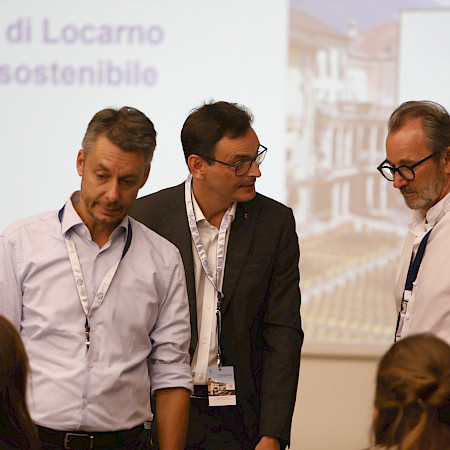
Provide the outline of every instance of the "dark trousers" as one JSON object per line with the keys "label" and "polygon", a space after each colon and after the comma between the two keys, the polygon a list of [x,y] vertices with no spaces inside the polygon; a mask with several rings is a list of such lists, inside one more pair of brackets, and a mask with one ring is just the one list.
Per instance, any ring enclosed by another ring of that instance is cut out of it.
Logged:
{"label": "dark trousers", "polygon": [[[247,436],[243,431],[242,421],[239,414],[236,406],[230,406],[212,407],[208,406],[208,400],[206,397],[201,399],[191,398],[190,403],[189,422],[185,450],[253,450],[257,442],[249,442]],[[154,449],[160,449],[159,445],[157,431],[157,418],[155,415],[152,426],[153,440]]]}
{"label": "dark trousers", "polygon": [[248,435],[244,430],[241,414],[236,406],[230,406],[210,407],[206,398],[197,399],[191,397],[188,434],[185,448],[194,450],[246,450],[254,449],[257,442],[249,442]]}

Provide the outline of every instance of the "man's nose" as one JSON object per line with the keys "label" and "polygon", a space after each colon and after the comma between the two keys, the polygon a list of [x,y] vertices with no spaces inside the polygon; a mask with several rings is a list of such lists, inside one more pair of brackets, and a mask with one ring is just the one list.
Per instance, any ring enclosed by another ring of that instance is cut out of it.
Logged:
{"label": "man's nose", "polygon": [[261,172],[259,168],[259,165],[254,161],[253,161],[247,174],[248,176],[255,177],[257,178],[261,176]]}
{"label": "man's nose", "polygon": [[116,201],[119,197],[119,186],[117,181],[113,180],[111,180],[109,184],[107,189],[106,196],[108,201],[112,202]]}
{"label": "man's nose", "polygon": [[399,188],[409,183],[408,182],[408,181],[403,178],[399,173],[397,170],[394,174],[394,178],[393,185],[395,188]]}

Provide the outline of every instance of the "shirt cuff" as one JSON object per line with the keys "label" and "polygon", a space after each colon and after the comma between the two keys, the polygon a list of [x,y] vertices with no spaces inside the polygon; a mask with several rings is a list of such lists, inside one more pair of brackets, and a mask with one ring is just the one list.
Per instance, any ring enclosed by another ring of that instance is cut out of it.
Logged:
{"label": "shirt cuff", "polygon": [[151,392],[154,396],[155,391],[160,389],[181,387],[186,389],[193,393],[193,385],[190,364],[173,364],[155,363],[149,365],[151,385]]}

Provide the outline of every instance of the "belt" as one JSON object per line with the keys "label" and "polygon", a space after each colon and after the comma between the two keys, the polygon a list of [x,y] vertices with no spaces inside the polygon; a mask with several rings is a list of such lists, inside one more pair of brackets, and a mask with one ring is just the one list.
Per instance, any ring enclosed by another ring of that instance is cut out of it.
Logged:
{"label": "belt", "polygon": [[38,431],[41,441],[60,445],[65,449],[94,449],[97,447],[105,447],[132,442],[139,436],[140,433],[144,428],[143,424],[127,430],[111,432],[68,431],[54,430],[46,427],[38,426]]}
{"label": "belt", "polygon": [[194,392],[191,396],[192,399],[208,399],[208,386],[206,385],[194,385]]}

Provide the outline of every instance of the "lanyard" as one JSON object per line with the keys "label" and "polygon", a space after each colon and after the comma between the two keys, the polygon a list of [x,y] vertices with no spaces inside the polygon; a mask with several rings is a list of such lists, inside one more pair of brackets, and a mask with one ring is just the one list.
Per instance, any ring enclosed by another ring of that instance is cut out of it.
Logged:
{"label": "lanyard", "polygon": [[412,254],[409,266],[403,295],[400,310],[398,314],[395,336],[395,342],[399,335],[399,331],[401,331],[402,325],[402,315],[406,314],[408,303],[412,296],[413,284],[417,277],[418,273],[424,254],[428,239],[433,228],[431,228],[422,239],[419,245],[415,258]]}
{"label": "lanyard", "polygon": [[423,258],[426,245],[430,234],[432,230],[432,227],[422,239],[420,243],[415,257],[411,256],[411,259],[406,280],[405,285],[405,290],[412,291],[413,287],[413,284],[417,277],[418,272]]}
{"label": "lanyard", "polygon": [[444,215],[445,215],[447,206],[450,201],[450,197],[447,193],[447,197],[439,213],[434,221],[432,228],[425,234],[420,243],[415,258],[412,253],[405,284],[400,310],[398,314],[395,336],[394,342],[401,337],[404,319],[404,317],[407,311],[408,303],[412,296],[413,284],[417,277],[418,273],[424,254],[430,233]]}
{"label": "lanyard", "polygon": [[216,257],[216,274],[212,273],[211,268],[199,231],[197,227],[192,197],[192,174],[189,174],[185,183],[185,197],[188,222],[193,242],[195,247],[203,269],[209,281],[217,292],[216,313],[217,329],[216,327],[218,344],[217,355],[217,364],[220,369],[222,362],[222,358],[220,336],[221,338],[221,309],[223,301],[222,285],[223,283],[223,266],[225,254],[226,236],[228,228],[230,224],[230,219],[231,207],[227,210],[222,220],[219,230]]}
{"label": "lanyard", "polygon": [[[70,232],[66,232],[64,236],[64,240],[68,253],[69,259],[74,277],[76,286],[80,301],[82,307],[86,317],[85,323],[86,341],[87,350],[90,345],[90,326],[89,319],[93,312],[100,307],[104,299],[120,263],[130,247],[132,238],[131,220],[128,220],[128,231],[124,248],[120,260],[115,263],[108,271],[102,280],[96,294],[93,302],[90,307],[86,288],[86,284],[83,276],[81,266],[75,245]],[[61,223],[64,210],[64,206],[57,214]]]}

